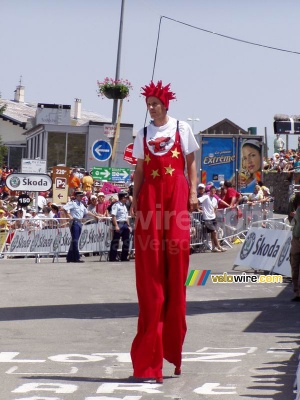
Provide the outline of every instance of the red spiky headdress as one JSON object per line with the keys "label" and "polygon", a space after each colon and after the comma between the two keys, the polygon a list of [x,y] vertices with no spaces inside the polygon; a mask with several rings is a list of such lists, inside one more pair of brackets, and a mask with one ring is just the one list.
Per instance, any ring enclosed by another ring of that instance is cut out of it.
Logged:
{"label": "red spiky headdress", "polygon": [[152,96],[156,97],[163,103],[167,110],[168,110],[169,106],[169,101],[175,99],[176,99],[176,97],[175,93],[171,92],[170,89],[170,82],[168,85],[164,86],[162,84],[162,80],[158,81],[156,85],[155,85],[152,80],[151,83],[141,88],[143,91],[141,94],[146,97],[146,99]]}

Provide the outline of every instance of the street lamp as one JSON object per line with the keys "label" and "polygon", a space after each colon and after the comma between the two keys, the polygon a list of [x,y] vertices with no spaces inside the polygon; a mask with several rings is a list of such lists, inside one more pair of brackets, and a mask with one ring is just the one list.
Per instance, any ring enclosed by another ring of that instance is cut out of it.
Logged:
{"label": "street lamp", "polygon": [[194,122],[198,122],[201,120],[198,118],[193,118],[189,117],[188,119],[187,117],[187,121],[191,121],[192,123],[192,130],[195,136],[196,134],[194,131]]}

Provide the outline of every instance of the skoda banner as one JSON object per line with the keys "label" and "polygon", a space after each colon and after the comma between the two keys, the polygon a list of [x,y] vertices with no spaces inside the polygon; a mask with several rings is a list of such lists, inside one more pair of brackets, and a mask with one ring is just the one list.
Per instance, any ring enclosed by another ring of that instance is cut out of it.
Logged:
{"label": "skoda banner", "polygon": [[239,254],[236,256],[235,265],[243,266],[245,267],[278,273],[282,275],[290,277],[291,275],[291,270],[289,262],[289,258],[291,238],[292,233],[288,230],[280,230],[260,228],[251,228],[248,232]]}

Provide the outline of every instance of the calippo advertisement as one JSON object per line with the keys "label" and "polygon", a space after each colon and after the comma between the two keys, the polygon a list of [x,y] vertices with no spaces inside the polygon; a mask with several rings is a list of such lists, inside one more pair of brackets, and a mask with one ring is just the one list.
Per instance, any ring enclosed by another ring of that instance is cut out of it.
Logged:
{"label": "calippo advertisement", "polygon": [[254,188],[257,181],[261,180],[263,137],[254,135],[249,136],[229,135],[226,137],[218,135],[212,136],[203,135],[201,138],[201,181],[204,183],[213,182],[217,188],[222,180],[230,180],[240,193],[253,193]]}
{"label": "calippo advertisement", "polygon": [[234,178],[236,167],[236,139],[231,136],[227,138],[223,137],[210,137],[206,136],[202,138],[202,155],[201,159],[202,181],[204,183],[213,182],[216,187],[219,187],[219,182],[226,180],[230,180]]}

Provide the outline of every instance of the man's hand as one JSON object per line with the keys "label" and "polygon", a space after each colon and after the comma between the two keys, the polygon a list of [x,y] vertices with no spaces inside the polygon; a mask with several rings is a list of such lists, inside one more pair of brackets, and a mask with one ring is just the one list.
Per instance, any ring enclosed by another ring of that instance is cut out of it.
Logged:
{"label": "man's hand", "polygon": [[189,211],[192,212],[198,209],[198,199],[196,193],[196,192],[192,191],[194,192],[190,192],[189,197]]}
{"label": "man's hand", "polygon": [[135,216],[137,208],[137,201],[135,197],[132,200],[131,206],[130,209],[130,214],[133,218]]}

